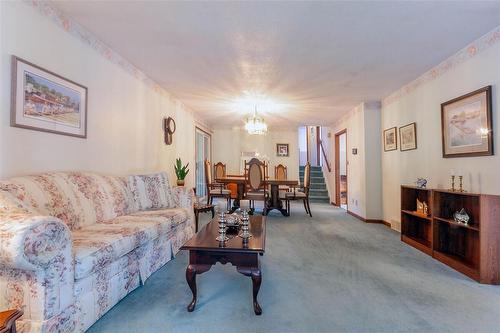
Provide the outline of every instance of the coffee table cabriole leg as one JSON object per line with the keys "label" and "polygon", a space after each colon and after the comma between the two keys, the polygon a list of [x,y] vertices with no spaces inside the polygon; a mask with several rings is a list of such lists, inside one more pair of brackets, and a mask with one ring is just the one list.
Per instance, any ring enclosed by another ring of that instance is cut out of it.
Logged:
{"label": "coffee table cabriole leg", "polygon": [[196,273],[197,274],[201,274],[211,269],[211,265],[191,265],[190,263],[186,269],[186,278],[188,285],[192,291],[193,297],[191,302],[187,307],[188,312],[190,312],[194,311],[196,305],[197,299]]}
{"label": "coffee table cabriole leg", "polygon": [[252,281],[253,303],[254,311],[256,315],[262,315],[262,310],[258,302],[257,298],[260,288],[262,280],[262,274],[260,268],[260,264],[256,264],[258,265],[254,267],[237,267],[237,271],[242,274],[246,276],[251,277]]}

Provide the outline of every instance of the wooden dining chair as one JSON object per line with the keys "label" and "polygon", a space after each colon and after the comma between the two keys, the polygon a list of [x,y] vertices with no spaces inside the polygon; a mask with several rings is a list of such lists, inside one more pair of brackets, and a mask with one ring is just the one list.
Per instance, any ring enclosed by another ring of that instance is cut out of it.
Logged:
{"label": "wooden dining chair", "polygon": [[214,171],[215,179],[219,178],[227,176],[226,175],[226,165],[221,162],[217,162],[219,163],[214,164]]}
{"label": "wooden dining chair", "polygon": [[247,189],[245,195],[245,199],[250,200],[251,208],[255,210],[255,201],[263,201],[264,205],[262,215],[266,215],[266,208],[268,197],[268,186],[265,173],[266,169],[265,164],[256,158],[252,158],[245,166],[245,175],[246,185]]}
{"label": "wooden dining chair", "polygon": [[[287,180],[287,167],[281,164],[277,164],[279,165],[275,166],[274,176],[276,180]],[[290,189],[290,187],[286,185],[280,185],[279,188],[280,191],[289,191]]]}
{"label": "wooden dining chair", "polygon": [[205,179],[207,191],[207,204],[213,204],[213,198],[222,198],[226,199],[227,203],[227,209],[229,210],[231,206],[231,191],[225,188],[224,184],[219,183],[215,182],[212,176],[212,171],[210,163],[207,159],[204,163],[205,165]]}
{"label": "wooden dining chair", "polygon": [[20,318],[23,314],[23,311],[14,309],[12,310],[4,311],[0,312],[0,333],[16,333],[16,320]]}
{"label": "wooden dining chair", "polygon": [[286,202],[286,208],[289,215],[290,213],[290,201],[295,200],[303,200],[304,207],[307,213],[312,217],[309,200],[310,186],[310,165],[308,161],[304,169],[304,177],[303,186],[301,189],[293,188],[293,190],[284,194],[284,199]]}

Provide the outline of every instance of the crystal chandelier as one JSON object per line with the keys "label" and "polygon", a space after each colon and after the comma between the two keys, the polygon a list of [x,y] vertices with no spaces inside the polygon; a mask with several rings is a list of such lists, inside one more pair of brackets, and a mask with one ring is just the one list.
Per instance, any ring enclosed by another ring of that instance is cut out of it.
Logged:
{"label": "crystal chandelier", "polygon": [[245,128],[248,133],[252,135],[262,135],[267,133],[267,124],[265,123],[263,118],[257,115],[257,109],[256,106],[252,117],[247,118],[245,125]]}

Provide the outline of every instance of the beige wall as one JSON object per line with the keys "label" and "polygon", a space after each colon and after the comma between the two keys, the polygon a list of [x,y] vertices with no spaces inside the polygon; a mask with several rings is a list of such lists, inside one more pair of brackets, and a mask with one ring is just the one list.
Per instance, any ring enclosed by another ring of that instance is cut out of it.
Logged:
{"label": "beige wall", "polygon": [[[174,159],[178,156],[194,165],[194,117],[181,103],[163,94],[156,92],[143,82],[106,59],[93,49],[62,29],[49,18],[41,15],[30,6],[20,2],[0,2],[1,15],[0,112],[0,178],[56,170],[88,170],[106,173],[121,174],[162,170],[168,170],[171,182],[175,181],[173,166]],[[88,87],[88,139],[82,139],[10,127],[10,67],[11,55],[15,55]],[[177,127],[172,146],[167,146],[163,143],[162,118],[166,116],[172,116],[176,121]],[[190,187],[193,183],[194,169],[187,180]]]}
{"label": "beige wall", "polygon": [[[335,164],[335,134],[347,128],[347,157],[348,203],[348,210],[364,218],[371,219],[380,219],[382,215],[380,196],[381,198],[381,181],[380,177],[381,169],[380,155],[381,145],[381,140],[379,135],[380,115],[380,103],[362,103],[347,114],[329,128],[331,135],[329,141],[331,149],[329,154],[332,162],[332,168]],[[330,192],[331,198],[335,198],[335,181],[334,172],[327,174],[328,188]],[[352,149],[357,147],[357,155],[352,155]]]}
{"label": "beige wall", "polygon": [[[428,187],[437,188],[446,188],[450,186],[449,181],[450,169],[463,170],[465,189],[469,191],[493,194],[500,194],[500,157],[497,150],[500,145],[498,107],[500,100],[498,89],[500,82],[500,42],[495,44],[463,62],[453,67],[440,76],[423,84],[389,104],[384,104],[382,108],[382,130],[395,126],[399,127],[412,122],[417,122],[417,133],[418,149],[406,152],[396,151],[382,153],[383,179],[383,218],[392,224],[393,228],[400,230],[400,185],[413,183],[419,177],[424,177],[429,180]],[[446,159],[442,156],[440,107],[441,103],[488,85],[493,85],[493,110],[494,144],[497,152],[495,156],[485,157],[451,158]]]}
{"label": "beige wall", "polygon": [[[229,174],[236,174],[240,172],[240,158],[242,152],[256,151],[262,156],[268,156],[270,164],[269,171],[270,177],[274,177],[274,167],[280,163],[287,166],[288,177],[298,179],[299,167],[298,129],[276,129],[270,128],[267,135],[250,135],[242,128],[236,127],[227,129],[222,128],[213,130],[212,139],[212,162],[215,163],[221,161],[226,164],[227,168]],[[289,143],[289,157],[280,157],[276,156],[276,143]]]}

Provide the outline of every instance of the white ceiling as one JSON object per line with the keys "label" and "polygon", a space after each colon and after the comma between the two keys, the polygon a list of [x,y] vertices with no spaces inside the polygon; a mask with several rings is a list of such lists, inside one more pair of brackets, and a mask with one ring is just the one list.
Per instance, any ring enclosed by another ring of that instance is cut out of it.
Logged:
{"label": "white ceiling", "polygon": [[52,1],[51,5],[58,8],[90,31],[195,111],[212,126],[233,126],[242,124],[244,112],[235,107],[233,101],[247,91],[262,93],[285,106],[279,110],[260,110],[271,126],[290,126],[298,124],[328,124],[362,101],[379,100],[413,79],[500,24],[500,2],[250,2],[219,2],[63,1]]}

